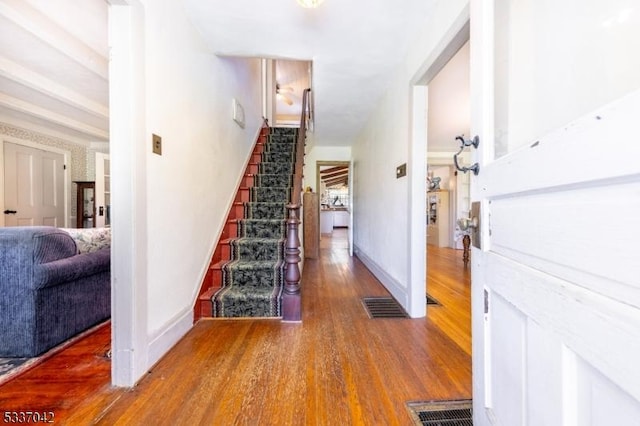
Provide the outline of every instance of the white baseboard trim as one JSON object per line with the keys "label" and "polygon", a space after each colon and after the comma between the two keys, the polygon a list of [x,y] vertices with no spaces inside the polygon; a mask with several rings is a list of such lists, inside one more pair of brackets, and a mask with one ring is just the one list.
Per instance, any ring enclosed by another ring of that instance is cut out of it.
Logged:
{"label": "white baseboard trim", "polygon": [[193,309],[190,309],[179,317],[165,329],[159,332],[159,334],[151,339],[148,349],[148,370],[161,359],[193,326]]}
{"label": "white baseboard trim", "polygon": [[401,305],[405,311],[409,312],[409,297],[407,289],[401,283],[391,276],[381,267],[361,250],[355,243],[353,246],[355,256],[359,258],[372,273]]}

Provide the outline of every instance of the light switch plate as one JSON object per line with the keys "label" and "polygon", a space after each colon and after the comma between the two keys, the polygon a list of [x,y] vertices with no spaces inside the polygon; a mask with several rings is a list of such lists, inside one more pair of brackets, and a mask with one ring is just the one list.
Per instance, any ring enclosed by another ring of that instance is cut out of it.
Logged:
{"label": "light switch plate", "polygon": [[406,163],[403,164],[397,167],[396,172],[396,178],[398,178],[406,176]]}
{"label": "light switch plate", "polygon": [[246,127],[245,126],[245,116],[244,109],[237,99],[234,98],[232,101],[232,114],[233,120],[242,128]]}
{"label": "light switch plate", "polygon": [[156,134],[152,134],[152,149],[153,153],[160,155],[162,155],[162,138]]}

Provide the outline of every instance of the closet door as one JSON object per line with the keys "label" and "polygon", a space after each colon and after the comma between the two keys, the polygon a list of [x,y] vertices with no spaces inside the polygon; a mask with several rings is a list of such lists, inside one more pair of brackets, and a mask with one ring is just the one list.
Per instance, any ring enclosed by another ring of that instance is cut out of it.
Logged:
{"label": "closet door", "polygon": [[4,168],[5,172],[4,195],[4,216],[5,226],[49,226],[60,227],[65,226],[64,179],[65,168],[63,154],[43,150],[23,145],[5,142],[4,147]]}

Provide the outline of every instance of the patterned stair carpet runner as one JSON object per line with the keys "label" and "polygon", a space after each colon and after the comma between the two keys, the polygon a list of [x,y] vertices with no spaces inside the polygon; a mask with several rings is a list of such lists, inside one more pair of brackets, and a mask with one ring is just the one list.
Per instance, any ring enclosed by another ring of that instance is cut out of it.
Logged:
{"label": "patterned stair carpet runner", "polygon": [[238,236],[230,242],[231,260],[222,267],[223,286],[213,295],[213,317],[281,317],[281,299],[284,282],[284,253],[286,233],[286,205],[290,200],[294,167],[297,129],[287,128],[272,128],[263,153],[258,174],[254,176],[254,184],[250,191],[250,201],[244,204],[244,218],[238,222]]}

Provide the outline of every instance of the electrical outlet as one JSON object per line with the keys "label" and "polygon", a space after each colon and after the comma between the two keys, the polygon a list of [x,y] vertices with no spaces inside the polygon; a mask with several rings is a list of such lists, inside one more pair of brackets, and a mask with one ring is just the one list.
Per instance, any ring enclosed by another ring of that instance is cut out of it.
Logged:
{"label": "electrical outlet", "polygon": [[160,155],[162,155],[162,138],[156,134],[152,134],[152,149],[153,153]]}
{"label": "electrical outlet", "polygon": [[396,178],[398,178],[406,176],[406,163],[397,167],[396,172]]}

